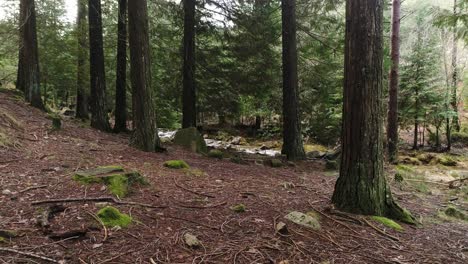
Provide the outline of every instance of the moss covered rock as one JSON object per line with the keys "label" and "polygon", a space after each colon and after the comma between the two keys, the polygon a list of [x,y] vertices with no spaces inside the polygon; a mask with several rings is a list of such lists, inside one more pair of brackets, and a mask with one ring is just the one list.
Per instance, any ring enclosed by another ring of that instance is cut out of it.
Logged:
{"label": "moss covered rock", "polygon": [[283,162],[279,159],[266,159],[268,160],[264,160],[263,164],[274,168],[278,168],[283,166]]}
{"label": "moss covered rock", "polygon": [[231,210],[237,213],[241,213],[246,211],[246,206],[243,204],[236,204],[238,205],[234,205],[230,207]]}
{"label": "moss covered rock", "polygon": [[195,127],[191,127],[191,128],[182,129],[178,131],[175,135],[174,140],[174,144],[181,146],[185,148],[194,152],[201,153],[206,153],[208,152],[207,147],[205,141],[202,136]]}
{"label": "moss covered rock", "polygon": [[398,231],[404,231],[404,229],[401,225],[394,221],[388,218],[380,216],[372,216],[371,219],[385,226],[395,230]]}
{"label": "moss covered rock", "polygon": [[190,167],[185,161],[181,160],[171,160],[164,162],[164,164],[163,165],[168,168],[175,169],[189,169]]}
{"label": "moss covered rock", "polygon": [[219,159],[223,159],[224,155],[224,153],[222,151],[215,149],[208,151],[208,156],[214,158]]}
{"label": "moss covered rock", "polygon": [[454,159],[452,157],[446,156],[445,157],[441,157],[439,160],[439,163],[445,166],[457,166],[458,162]]}
{"label": "moss covered rock", "polygon": [[325,166],[327,170],[337,170],[339,166],[338,167],[338,162],[335,160],[327,160]]}
{"label": "moss covered rock", "polygon": [[103,224],[107,227],[114,227],[118,226],[124,228],[130,225],[132,221],[132,217],[126,214],[120,212],[117,208],[111,206],[107,206],[103,208],[97,213],[98,218],[103,222]]}
{"label": "moss covered rock", "polygon": [[105,184],[110,192],[118,197],[124,197],[128,195],[130,187],[135,184],[146,185],[148,184],[146,180],[138,172],[132,171],[125,171],[124,167],[118,166],[102,166],[94,169],[83,171],[78,171],[73,177],[74,180],[83,184],[89,184],[98,183]]}
{"label": "moss covered rock", "polygon": [[313,216],[296,211],[294,211],[283,217],[299,225],[315,230],[319,230],[321,227],[319,221],[315,218]]}

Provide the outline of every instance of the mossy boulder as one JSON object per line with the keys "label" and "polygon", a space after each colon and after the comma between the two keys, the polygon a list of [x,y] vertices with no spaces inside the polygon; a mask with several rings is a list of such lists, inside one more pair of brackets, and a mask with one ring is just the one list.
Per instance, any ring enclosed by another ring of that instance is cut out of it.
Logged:
{"label": "mossy boulder", "polygon": [[422,162],[416,158],[415,157],[405,156],[407,157],[402,157],[399,159],[399,163],[403,164],[414,165],[419,166],[417,165],[422,165]]}
{"label": "mossy boulder", "polygon": [[207,153],[208,151],[207,146],[203,137],[202,136],[195,127],[189,127],[191,128],[182,129],[177,131],[174,138],[174,144],[181,146],[191,151],[199,153]]}
{"label": "mossy boulder", "polygon": [[99,183],[104,184],[108,187],[109,192],[121,198],[127,196],[129,192],[130,187],[135,184],[146,185],[149,183],[144,179],[144,177],[137,172],[133,171],[126,171],[123,167],[119,166],[104,166],[84,171],[77,171],[73,177],[74,180],[83,184],[88,184]]}
{"label": "mossy boulder", "polygon": [[118,226],[124,228],[130,225],[132,221],[132,217],[126,214],[120,212],[117,208],[111,206],[107,206],[103,208],[97,213],[98,218],[103,222],[103,224],[107,227],[114,227]]}
{"label": "mossy boulder", "polygon": [[185,161],[181,160],[171,160],[164,162],[164,164],[163,165],[168,168],[175,169],[190,169],[190,167]]}
{"label": "mossy boulder", "polygon": [[283,166],[283,164],[282,160],[278,159],[269,159],[264,161],[264,165],[266,165],[274,168],[278,168]]}
{"label": "mossy boulder", "polygon": [[208,156],[212,158],[221,159],[223,159],[224,155],[224,154],[221,150],[213,149],[208,152]]}
{"label": "mossy boulder", "polygon": [[423,163],[426,164],[428,164],[432,162],[433,159],[434,161],[435,156],[433,154],[427,153],[421,153],[423,154],[419,154],[416,156],[416,160],[417,159]]}
{"label": "mossy boulder", "polygon": [[439,159],[439,163],[442,165],[447,166],[457,166],[458,162],[456,160],[449,156],[444,156],[446,157],[442,157]]}
{"label": "mossy boulder", "polygon": [[401,225],[394,221],[388,218],[380,216],[372,216],[371,219],[385,226],[397,231],[404,231],[404,229]]}

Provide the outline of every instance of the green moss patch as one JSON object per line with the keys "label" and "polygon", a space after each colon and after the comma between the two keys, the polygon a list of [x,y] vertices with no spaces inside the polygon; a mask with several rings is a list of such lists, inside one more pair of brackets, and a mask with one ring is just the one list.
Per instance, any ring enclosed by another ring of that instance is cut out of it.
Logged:
{"label": "green moss patch", "polygon": [[450,206],[446,208],[444,212],[446,216],[447,216],[458,219],[468,221],[468,217],[465,213],[458,209],[452,206]]}
{"label": "green moss patch", "polygon": [[215,149],[208,151],[208,157],[219,159],[223,159],[224,155],[224,153],[222,151]]}
{"label": "green moss patch", "polygon": [[404,231],[404,229],[401,225],[394,221],[388,218],[380,216],[372,216],[371,219],[385,226],[393,229],[397,231]]}
{"label": "green moss patch", "polygon": [[337,170],[339,167],[337,161],[333,160],[327,160],[325,166],[327,170]]}
{"label": "green moss patch", "polygon": [[105,184],[108,188],[109,192],[119,197],[124,197],[128,195],[130,187],[135,184],[146,185],[149,183],[137,172],[132,171],[128,172],[124,170],[121,166],[104,166],[93,169],[85,171],[80,171],[76,173],[73,177],[74,180],[83,184],[89,184],[98,183]]}
{"label": "green moss patch", "polygon": [[449,156],[444,156],[446,157],[442,157],[439,159],[439,163],[445,166],[457,166],[458,162],[453,158]]}
{"label": "green moss patch", "polygon": [[201,153],[207,153],[207,148],[205,140],[195,127],[191,127],[189,128],[178,130],[174,137],[174,144],[181,146],[185,148],[194,152]]}
{"label": "green moss patch", "polygon": [[236,204],[238,205],[234,205],[230,207],[231,210],[237,213],[241,213],[246,211],[246,206],[243,204]]}
{"label": "green moss patch", "polygon": [[98,218],[103,222],[103,224],[107,227],[114,227],[118,226],[124,228],[130,225],[132,221],[132,217],[126,214],[120,212],[117,208],[111,206],[107,206],[103,208],[97,213]]}
{"label": "green moss patch", "polygon": [[189,169],[190,167],[185,161],[181,160],[170,160],[165,162],[164,161],[164,166],[168,168],[175,169]]}

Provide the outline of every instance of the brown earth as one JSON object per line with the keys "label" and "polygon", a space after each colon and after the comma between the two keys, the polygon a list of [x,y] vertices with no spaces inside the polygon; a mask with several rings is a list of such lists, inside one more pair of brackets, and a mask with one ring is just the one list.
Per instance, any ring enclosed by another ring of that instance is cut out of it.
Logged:
{"label": "brown earth", "polygon": [[[129,147],[127,136],[101,133],[75,121],[65,121],[61,131],[51,131],[51,121],[40,111],[28,106],[10,93],[0,93],[0,112],[8,113],[21,123],[19,127],[0,119],[0,125],[15,143],[0,150],[0,229],[16,230],[20,235],[0,244],[0,248],[5,248],[49,258],[61,263],[309,263],[468,263],[468,231],[466,223],[451,221],[426,221],[422,227],[404,225],[404,232],[394,231],[361,216],[347,216],[331,209],[330,199],[336,178],[336,173],[326,172],[322,161],[310,161],[298,163],[293,167],[272,168],[254,164],[242,165],[225,160],[216,160],[169,146],[167,153],[145,153]],[[130,227],[120,230],[108,228],[104,230],[92,216],[99,210],[95,202],[63,203],[66,209],[50,220],[50,231],[37,227],[36,218],[49,205],[33,206],[32,201],[52,199],[106,197],[110,195],[99,184],[84,186],[72,180],[73,171],[102,165],[120,165],[140,172],[149,180],[150,186],[137,187],[122,201],[149,204],[166,208],[155,208],[119,204],[113,205],[137,220]],[[429,199],[398,190],[395,195],[397,200],[421,220],[433,219],[446,203],[438,196]],[[318,210],[322,227],[321,231],[312,231],[287,221],[282,217],[293,210],[304,212]],[[48,263],[43,259],[0,250],[0,263]],[[204,171],[203,175],[188,174],[183,171],[164,168],[163,161],[183,158],[192,167]],[[86,236],[52,240],[46,234],[77,230],[86,230]],[[190,249],[183,243],[182,236],[188,232],[196,236],[203,244],[199,249]],[[280,221],[287,223],[289,234],[281,235],[275,232],[274,224]],[[232,212],[230,206],[243,203],[247,210],[242,213]],[[366,221],[376,227],[372,228]]]}

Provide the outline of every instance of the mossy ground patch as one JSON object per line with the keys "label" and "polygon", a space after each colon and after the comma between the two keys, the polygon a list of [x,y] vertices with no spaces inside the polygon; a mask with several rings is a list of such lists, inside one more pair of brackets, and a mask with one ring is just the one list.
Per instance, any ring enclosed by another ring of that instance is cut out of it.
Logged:
{"label": "mossy ground patch", "polygon": [[404,229],[401,225],[394,221],[388,218],[380,216],[372,216],[371,219],[385,226],[401,232],[405,230]]}
{"label": "mossy ground patch", "polygon": [[164,161],[164,166],[168,168],[175,169],[189,169],[190,167],[185,161],[181,160],[170,160],[165,162]]}
{"label": "mossy ground patch", "polygon": [[118,226],[124,228],[130,225],[131,224],[133,219],[128,215],[120,212],[117,208],[111,206],[107,206],[103,208],[96,214],[106,227],[114,227]]}

